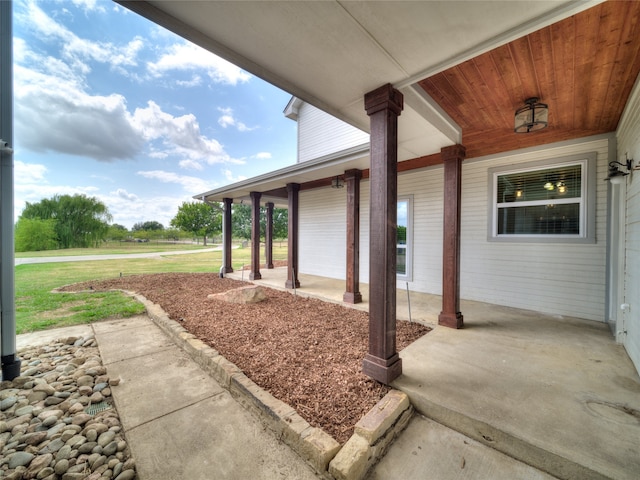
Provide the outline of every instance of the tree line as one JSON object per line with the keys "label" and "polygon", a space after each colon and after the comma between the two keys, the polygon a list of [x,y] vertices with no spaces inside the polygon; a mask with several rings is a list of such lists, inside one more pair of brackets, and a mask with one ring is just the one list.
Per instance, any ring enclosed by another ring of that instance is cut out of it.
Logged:
{"label": "tree line", "polygon": [[[27,203],[15,226],[15,250],[19,252],[60,249],[98,247],[106,241],[147,241],[153,239],[177,240],[188,234],[196,238],[202,238],[205,245],[208,240],[220,235],[222,231],[222,206],[216,203],[212,204],[201,202],[183,202],[167,229],[158,221],[137,222],[129,231],[125,226],[112,223],[112,216],[105,204],[96,198],[80,194],[74,195],[56,195],[49,199],[45,199],[35,203]],[[251,206],[239,204],[232,207],[232,236],[237,239],[249,240],[251,236]],[[282,239],[287,238],[288,210],[276,208],[273,215],[273,226],[274,238]],[[266,209],[261,208],[261,237],[263,240],[266,228]]]}

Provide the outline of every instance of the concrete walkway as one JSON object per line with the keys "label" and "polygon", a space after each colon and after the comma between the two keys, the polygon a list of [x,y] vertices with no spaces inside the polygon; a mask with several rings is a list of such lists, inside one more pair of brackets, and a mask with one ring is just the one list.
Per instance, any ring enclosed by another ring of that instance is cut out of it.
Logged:
{"label": "concrete walkway", "polygon": [[112,388],[112,393],[136,466],[139,480],[274,479],[309,480],[318,478],[308,465],[287,446],[280,442],[254,417],[165,335],[145,314],[127,319],[95,323],[90,326],[71,327],[18,336],[18,346],[42,344],[51,339],[95,333],[103,363],[110,378],[121,378],[120,384]]}

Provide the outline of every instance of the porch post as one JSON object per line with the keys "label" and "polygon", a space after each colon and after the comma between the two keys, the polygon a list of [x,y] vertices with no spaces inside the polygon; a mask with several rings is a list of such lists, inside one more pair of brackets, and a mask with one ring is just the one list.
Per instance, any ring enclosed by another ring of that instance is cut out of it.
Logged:
{"label": "porch post", "polygon": [[346,290],[343,296],[343,302],[354,304],[362,302],[362,296],[359,290],[359,238],[360,234],[359,230],[360,216],[360,182],[362,174],[359,169],[346,170],[344,176],[347,187],[347,199],[346,203],[347,213],[346,263]]}
{"label": "porch post", "polygon": [[252,202],[252,207],[251,216],[252,220],[251,231],[251,265],[250,280],[254,280],[261,279],[260,268],[260,204],[261,192],[252,191],[250,195]]}
{"label": "porch post", "polygon": [[365,95],[365,108],[370,118],[370,246],[369,299],[369,352],[363,360],[363,372],[381,383],[389,384],[402,373],[402,362],[396,350],[396,265],[397,221],[397,158],[398,136],[397,128],[398,118],[403,108],[403,95],[388,84]]}
{"label": "porch post", "polygon": [[296,183],[290,183],[286,186],[288,194],[288,269],[287,280],[285,284],[285,288],[299,288],[300,284],[298,278],[298,221],[299,195],[300,185]]}
{"label": "porch post", "polygon": [[266,268],[269,269],[274,269],[273,260],[273,219],[274,203],[270,202],[266,202],[266,218],[265,241],[265,246]]}
{"label": "porch post", "polygon": [[443,228],[443,264],[442,309],[438,319],[438,324],[458,329],[463,327],[463,316],[460,310],[460,231],[462,163],[465,157],[465,147],[460,144],[442,148],[441,153],[444,165],[444,205]]}
{"label": "porch post", "polygon": [[232,208],[233,198],[223,198],[223,273],[233,273],[232,262]]}

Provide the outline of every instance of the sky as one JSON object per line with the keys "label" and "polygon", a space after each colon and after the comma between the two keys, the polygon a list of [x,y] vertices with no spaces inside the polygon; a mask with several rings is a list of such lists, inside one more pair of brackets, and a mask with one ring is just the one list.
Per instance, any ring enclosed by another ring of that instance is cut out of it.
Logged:
{"label": "sky", "polygon": [[58,194],[84,194],[98,199],[106,205],[115,223],[130,228],[137,222],[157,221],[167,227],[182,203],[201,193],[295,163],[296,159],[296,123],[284,116],[283,111],[292,96],[109,0],[15,0],[14,5],[14,130],[15,208],[17,219],[27,202],[35,203]]}

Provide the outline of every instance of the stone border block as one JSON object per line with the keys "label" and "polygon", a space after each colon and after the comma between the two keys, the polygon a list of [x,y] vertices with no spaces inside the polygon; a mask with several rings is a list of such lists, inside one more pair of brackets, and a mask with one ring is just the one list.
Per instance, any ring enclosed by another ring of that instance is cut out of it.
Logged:
{"label": "stone border block", "polygon": [[337,480],[360,480],[366,477],[367,472],[384,454],[391,443],[408,424],[414,412],[407,395],[397,390],[392,390],[374,406],[356,425],[354,433],[344,446],[331,461],[329,467],[329,473]]}
{"label": "stone border block", "polygon": [[274,397],[250,379],[233,363],[190,333],[178,322],[171,320],[164,310],[141,295],[133,292],[122,291],[144,304],[149,317],[162,330],[241,404],[260,419],[262,423],[272,431],[311,465],[322,478],[341,480],[362,480],[370,469],[384,454],[391,443],[408,424],[414,411],[407,396],[400,391],[392,390],[357,423],[353,435],[342,448],[336,440],[321,429],[313,427],[290,406]]}
{"label": "stone border block", "polygon": [[397,420],[400,414],[410,407],[410,402],[408,396],[402,392],[397,390],[392,390],[381,400],[363,417],[359,420],[355,426],[355,433],[367,440],[370,445],[374,445],[389,429]]}

